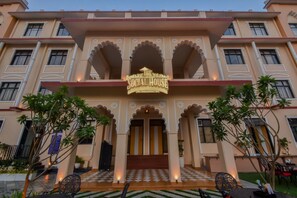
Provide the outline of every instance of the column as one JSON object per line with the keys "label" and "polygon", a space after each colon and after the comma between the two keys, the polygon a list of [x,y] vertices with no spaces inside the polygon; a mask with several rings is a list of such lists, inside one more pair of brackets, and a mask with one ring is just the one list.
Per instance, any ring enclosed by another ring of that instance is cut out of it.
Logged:
{"label": "column", "polygon": [[78,45],[76,43],[74,49],[72,56],[70,65],[68,74],[67,79],[67,81],[73,80],[71,79],[72,75],[74,66],[76,54],[77,54]]}
{"label": "column", "polygon": [[167,135],[168,143],[168,153],[169,171],[169,178],[170,182],[176,182],[176,180],[179,182],[181,182],[181,176],[179,159],[178,140],[178,133],[169,133],[168,131]]}
{"label": "column", "polygon": [[191,113],[189,113],[188,118],[188,124],[190,135],[191,144],[192,150],[192,166],[196,168],[199,167],[201,167],[201,156],[200,145],[198,135],[197,124],[195,116]]}
{"label": "column", "polygon": [[99,169],[99,162],[100,158],[101,150],[102,139],[105,128],[106,127],[102,125],[98,125],[96,129],[96,133],[94,141],[95,141],[93,146],[94,146],[93,150],[93,154],[92,158],[90,162],[92,169]]}
{"label": "column", "polygon": [[221,160],[224,170],[224,172],[226,172],[230,174],[237,180],[239,180],[238,175],[236,164],[234,156],[234,151],[232,145],[225,141],[218,141],[217,143],[218,147],[220,162]]}
{"label": "column", "polygon": [[27,82],[31,73],[33,65],[34,65],[38,51],[39,51],[41,44],[41,43],[42,42],[38,41],[31,57],[28,65],[28,69],[24,78],[23,82],[21,83],[20,90],[15,101],[14,106],[19,106],[20,103],[22,99],[23,94],[27,84]]}
{"label": "column", "polygon": [[173,75],[172,60],[170,59],[165,59],[164,62],[164,67],[163,65],[164,70],[164,74],[169,76],[170,79],[173,79]]}
{"label": "column", "polygon": [[60,163],[59,162],[58,168],[59,166],[58,171],[56,179],[56,183],[57,183],[62,180],[67,176],[71,174],[73,174],[74,167],[77,150],[77,146],[70,155]]}
{"label": "column", "polygon": [[120,133],[122,134],[117,134],[116,149],[115,163],[114,172],[114,176],[113,183],[117,183],[118,182],[120,183],[124,183],[126,179],[126,175],[127,159],[128,134],[124,133]]}
{"label": "column", "polygon": [[187,118],[183,117],[182,117],[180,122],[181,124],[181,133],[183,134],[184,144],[184,158],[185,164],[191,164],[192,162],[192,156],[191,139],[190,137],[188,123]]}
{"label": "column", "polygon": [[123,59],[122,64],[121,78],[124,79],[126,79],[126,75],[129,75],[130,73],[130,60],[128,59]]}
{"label": "column", "polygon": [[296,65],[297,63],[297,55],[294,49],[294,47],[293,47],[291,42],[287,42],[287,44],[291,53],[294,59]]}
{"label": "column", "polygon": [[224,80],[224,75],[222,67],[221,60],[219,54],[217,45],[216,44],[214,48],[215,52],[216,58],[219,72],[220,80]]}
{"label": "column", "polygon": [[264,67],[261,56],[260,55],[255,42],[253,40],[252,45],[253,49],[256,56],[257,60],[259,64],[261,75],[265,75]]}

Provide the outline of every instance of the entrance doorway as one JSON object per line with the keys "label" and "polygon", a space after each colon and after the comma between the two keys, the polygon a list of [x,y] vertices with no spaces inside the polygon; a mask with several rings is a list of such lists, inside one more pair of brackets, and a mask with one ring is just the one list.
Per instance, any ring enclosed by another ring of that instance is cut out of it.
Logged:
{"label": "entrance doorway", "polygon": [[133,117],[130,124],[130,128],[128,140],[127,165],[127,169],[164,169],[168,168],[167,141],[167,136],[165,122],[158,110],[148,106],[140,109]]}
{"label": "entrance doorway", "polygon": [[27,158],[29,155],[31,150],[33,139],[34,141],[34,133],[31,128],[32,122],[33,121],[26,121],[25,128],[23,130],[22,136],[16,153],[15,158]]}

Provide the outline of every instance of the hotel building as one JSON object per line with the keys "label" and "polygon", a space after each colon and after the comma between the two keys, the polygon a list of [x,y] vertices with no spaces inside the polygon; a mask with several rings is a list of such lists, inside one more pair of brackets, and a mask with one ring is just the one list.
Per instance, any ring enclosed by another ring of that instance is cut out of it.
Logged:
{"label": "hotel building", "polygon": [[[237,178],[237,172],[248,172],[253,170],[246,159],[226,142],[217,142],[210,130],[211,120],[207,104],[224,93],[226,86],[231,85],[239,86],[248,83],[255,83],[261,75],[272,75],[276,80],[276,86],[279,97],[286,98],[291,101],[291,107],[277,111],[281,126],[281,135],[290,141],[289,150],[292,160],[297,160],[297,123],[297,0],[270,0],[265,3],[265,11],[120,11],[26,11],[28,5],[26,0],[1,0],[0,5],[0,142],[16,146],[15,157],[26,156],[32,141],[32,134],[17,122],[17,117],[28,112],[22,108],[21,98],[28,93],[38,93],[49,94],[63,84],[68,86],[71,94],[81,97],[91,106],[95,107],[103,114],[111,119],[110,125],[97,127],[94,138],[83,142],[78,146],[77,151],[59,165],[58,178],[72,173],[75,155],[82,157],[85,161],[85,167],[99,168],[100,154],[110,156],[113,169],[113,182],[125,183],[127,169],[167,169],[170,182],[182,182],[179,152],[179,143],[183,148],[183,160],[185,165],[201,169],[205,168],[211,172],[227,171]],[[145,76],[158,76],[155,80],[139,81],[132,75]],[[142,84],[150,85],[153,89],[148,91],[138,87]],[[101,151],[103,141],[111,151],[106,153]],[[265,127],[258,125],[263,133],[267,133]],[[260,143],[265,147],[266,141]],[[27,127],[32,123],[28,120]],[[131,82],[128,88],[129,78]],[[267,117],[268,123],[271,118]]]}

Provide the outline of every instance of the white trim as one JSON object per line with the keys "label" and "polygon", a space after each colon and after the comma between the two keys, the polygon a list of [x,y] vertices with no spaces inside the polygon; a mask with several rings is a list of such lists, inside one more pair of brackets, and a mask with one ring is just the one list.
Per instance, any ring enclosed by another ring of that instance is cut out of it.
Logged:
{"label": "white trim", "polygon": [[[250,36],[253,37],[257,37],[255,38],[260,37],[271,37],[270,32],[267,27],[269,27],[268,23],[266,22],[268,21],[245,21],[250,31]],[[254,35],[254,34],[250,26],[250,23],[253,23],[264,24],[265,29],[267,33],[267,35]]]}
{"label": "white trim", "polygon": [[[245,50],[245,47],[221,47],[220,50],[224,57],[224,61],[223,62],[226,68],[228,73],[237,72],[241,72],[251,73],[249,66],[246,62],[246,57],[248,57]],[[244,64],[228,64],[226,60],[225,50],[240,50],[241,52],[242,57],[244,62]],[[247,70],[236,70],[230,68],[234,68],[235,67],[241,67]]]}
{"label": "white trim", "polygon": [[[293,98],[284,98],[287,100],[295,100],[296,98],[296,96],[294,92],[294,87],[292,82],[291,84],[291,79],[289,78],[277,78],[274,80],[279,81],[288,81],[290,87],[292,92]],[[275,99],[279,99],[281,98],[277,98]]]}
{"label": "white trim", "polygon": [[5,82],[12,83],[20,83],[19,87],[16,94],[15,99],[10,101],[1,101],[0,99],[0,103],[14,103],[15,102],[20,90],[21,86],[21,85],[23,81],[17,80],[3,80],[5,81],[1,80],[0,83],[0,89],[1,91],[2,83],[7,83]]}
{"label": "white trim", "polygon": [[[59,25],[55,25],[53,32],[54,33],[53,37],[60,38],[71,38],[71,35],[70,34],[67,36],[56,35],[58,34],[58,29],[59,31],[60,24],[63,24],[61,21],[58,21],[58,23],[55,23]],[[64,26],[65,28],[68,32],[69,34],[69,32],[66,28],[64,24]]]}

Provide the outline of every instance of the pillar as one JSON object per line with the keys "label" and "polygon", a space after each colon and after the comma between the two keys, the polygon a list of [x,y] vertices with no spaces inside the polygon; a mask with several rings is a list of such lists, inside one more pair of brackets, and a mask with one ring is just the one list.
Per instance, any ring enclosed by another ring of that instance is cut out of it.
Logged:
{"label": "pillar", "polygon": [[169,171],[169,178],[170,182],[176,182],[176,180],[179,182],[181,182],[181,175],[179,159],[178,140],[178,133],[169,133],[168,131],[167,135],[168,143],[168,153]]}
{"label": "pillar", "polygon": [[95,141],[93,145],[94,146],[93,150],[93,154],[92,158],[90,162],[92,169],[99,169],[99,164],[101,149],[102,139],[105,127],[106,126],[100,125],[96,127],[96,133],[94,141]]}
{"label": "pillar", "polygon": [[221,160],[224,170],[224,172],[226,172],[230,174],[237,180],[239,180],[238,175],[236,164],[234,156],[234,151],[232,145],[225,141],[218,141],[217,143],[218,147],[220,162]]}
{"label": "pillar", "polygon": [[19,106],[20,103],[22,99],[23,94],[25,89],[30,75],[34,64],[36,59],[36,57],[40,48],[41,44],[41,43],[42,42],[38,41],[34,50],[31,57],[29,62],[28,67],[26,74],[22,83],[21,82],[20,90],[15,101],[14,106]]}
{"label": "pillar", "polygon": [[173,75],[172,60],[170,59],[165,59],[164,62],[164,67],[163,65],[164,70],[165,71],[163,71],[165,75],[168,75],[170,79],[173,79]]}
{"label": "pillar", "polygon": [[1,53],[4,47],[5,43],[4,42],[0,42],[0,56],[1,54]]}
{"label": "pillar", "polygon": [[129,75],[130,73],[130,60],[128,59],[123,59],[122,64],[121,78],[124,79],[126,79],[126,75]]}
{"label": "pillar", "polygon": [[78,46],[76,43],[75,45],[72,56],[70,65],[69,70],[67,77],[67,81],[73,80],[72,79],[72,77],[71,79],[72,75],[74,66],[76,55],[77,57],[77,52]]}
{"label": "pillar", "polygon": [[265,75],[264,67],[261,56],[260,55],[255,42],[253,40],[252,44],[253,50],[256,56],[259,66],[261,74],[261,75]]}
{"label": "pillar", "polygon": [[124,183],[126,179],[126,175],[127,159],[128,134],[126,133],[120,133],[122,134],[117,134],[116,148],[115,163],[114,172],[114,176],[113,183],[117,183],[119,180],[119,183]]}
{"label": "pillar", "polygon": [[60,164],[59,162],[58,168],[59,166],[58,171],[56,179],[56,183],[57,183],[62,180],[67,176],[73,174],[74,167],[77,150],[77,146],[68,157],[64,159]]}
{"label": "pillar", "polygon": [[198,135],[198,131],[197,124],[195,116],[191,113],[189,113],[188,118],[188,124],[190,135],[191,144],[192,150],[192,166],[196,168],[202,167],[201,166],[201,155],[199,139]]}
{"label": "pillar", "polygon": [[221,60],[219,54],[218,48],[216,44],[214,48],[215,52],[216,58],[219,72],[220,80],[224,80],[225,78],[224,77],[224,73],[222,67]]}
{"label": "pillar", "polygon": [[192,158],[191,141],[189,131],[188,123],[187,118],[183,117],[182,117],[180,122],[181,124],[181,133],[183,134],[184,144],[184,160],[185,164],[191,164],[192,162]]}
{"label": "pillar", "polygon": [[291,54],[294,59],[296,65],[297,63],[297,55],[291,42],[287,42],[287,44],[291,53]]}

